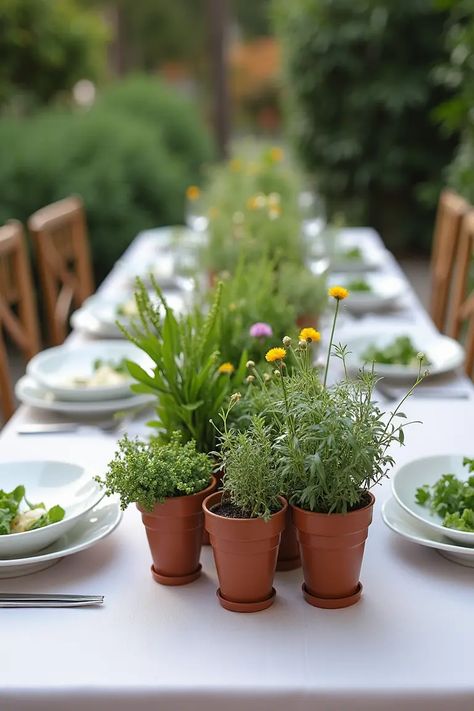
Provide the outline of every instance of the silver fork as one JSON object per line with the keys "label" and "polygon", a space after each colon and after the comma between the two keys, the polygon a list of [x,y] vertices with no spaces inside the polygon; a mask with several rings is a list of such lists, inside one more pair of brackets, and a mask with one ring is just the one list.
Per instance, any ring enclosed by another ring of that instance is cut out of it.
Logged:
{"label": "silver fork", "polygon": [[0,593],[0,608],[13,608],[40,607],[44,608],[59,607],[76,607],[98,605],[104,604],[104,596],[98,595],[48,594],[18,593]]}

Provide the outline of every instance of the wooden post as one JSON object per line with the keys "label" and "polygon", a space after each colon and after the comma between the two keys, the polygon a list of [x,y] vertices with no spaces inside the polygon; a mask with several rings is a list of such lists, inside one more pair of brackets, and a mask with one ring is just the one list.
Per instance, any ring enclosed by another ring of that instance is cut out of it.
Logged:
{"label": "wooden post", "polygon": [[230,136],[230,102],[228,82],[227,37],[229,22],[229,9],[228,0],[207,0],[208,4],[210,51],[213,97],[213,118],[215,134],[220,158],[225,159],[228,155],[228,148]]}

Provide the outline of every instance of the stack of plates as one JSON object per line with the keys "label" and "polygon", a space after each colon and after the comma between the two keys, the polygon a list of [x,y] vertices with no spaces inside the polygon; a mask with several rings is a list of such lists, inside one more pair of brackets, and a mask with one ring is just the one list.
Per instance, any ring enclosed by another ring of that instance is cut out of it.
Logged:
{"label": "stack of plates", "polygon": [[25,404],[46,410],[73,415],[103,415],[141,407],[154,401],[154,395],[133,393],[130,388],[134,381],[127,373],[116,382],[89,385],[87,381],[93,374],[97,360],[117,366],[123,359],[134,361],[150,372],[152,363],[148,356],[135,346],[127,342],[96,341],[79,345],[68,344],[41,352],[29,362],[26,375],[17,382],[15,391],[19,400]]}
{"label": "stack of plates", "polygon": [[9,578],[25,575],[45,569],[64,557],[88,548],[112,532],[121,521],[121,511],[117,502],[103,500],[104,492],[87,471],[75,464],[56,461],[15,461],[0,464],[0,479],[5,490],[10,491],[24,484],[28,501],[43,502],[47,509],[57,504],[66,511],[63,520],[35,530],[0,536],[0,578]]}
{"label": "stack of plates", "polygon": [[474,532],[466,532],[444,527],[441,518],[431,513],[429,508],[418,504],[415,497],[416,489],[426,484],[432,485],[444,474],[451,473],[462,479],[466,479],[466,468],[462,466],[463,457],[456,455],[439,455],[415,460],[401,467],[396,474],[392,482],[392,497],[383,504],[382,517],[387,526],[401,536],[421,545],[437,549],[445,558],[468,567],[474,567]]}

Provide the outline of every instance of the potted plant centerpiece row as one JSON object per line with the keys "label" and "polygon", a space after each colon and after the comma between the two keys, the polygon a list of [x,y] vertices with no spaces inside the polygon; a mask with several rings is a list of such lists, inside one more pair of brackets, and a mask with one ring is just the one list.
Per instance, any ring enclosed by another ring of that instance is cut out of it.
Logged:
{"label": "potted plant centerpiece row", "polygon": [[[322,373],[313,367],[312,344],[320,342],[320,334],[312,327],[302,329],[297,345],[288,337],[283,338],[283,347],[274,347],[267,352],[266,359],[274,369],[272,377],[261,375],[254,364],[250,363],[250,386],[241,403],[246,420],[251,412],[259,412],[268,424],[272,435],[272,459],[281,491],[289,500],[293,524],[296,528],[304,575],[303,593],[306,601],[317,607],[336,608],[352,605],[359,600],[362,589],[359,579],[365,542],[375,500],[371,490],[388,472],[395,462],[388,448],[395,442],[403,444],[406,421],[400,406],[423,378],[421,371],[423,355],[419,356],[420,365],[419,376],[400,403],[389,413],[383,413],[373,398],[377,380],[373,366],[362,370],[354,377],[349,377],[347,364],[348,352],[344,346],[333,346],[335,329],[340,303],[349,294],[343,287],[332,287],[328,293],[336,302],[325,367]],[[328,386],[328,373],[332,355],[340,361],[343,376],[333,384]],[[291,534],[291,526],[287,526],[287,535]]]}

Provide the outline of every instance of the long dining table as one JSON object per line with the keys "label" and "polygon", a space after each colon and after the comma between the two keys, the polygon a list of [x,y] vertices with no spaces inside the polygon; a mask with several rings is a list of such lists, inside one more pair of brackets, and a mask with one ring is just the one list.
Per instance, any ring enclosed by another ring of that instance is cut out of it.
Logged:
{"label": "long dining table", "polygon": [[[364,590],[360,603],[342,610],[317,610],[302,599],[302,570],[275,573],[276,601],[272,607],[258,614],[241,615],[221,609],[216,598],[217,578],[210,547],[202,548],[202,576],[190,585],[169,588],[155,583],[150,573],[150,556],[139,512],[131,505],[116,531],[93,547],[65,558],[52,568],[23,577],[0,580],[0,592],[104,594],[104,605],[92,609],[0,609],[0,711],[227,711],[398,711],[402,708],[418,711],[473,711],[474,569],[452,563],[434,550],[400,538],[382,522],[381,506],[391,495],[390,477],[375,488],[376,503],[361,575]],[[447,453],[474,456],[474,388],[461,372],[439,378],[436,384],[448,393],[447,397],[410,397],[404,409],[410,419],[421,421],[407,429],[405,446],[393,450],[398,466],[417,457]],[[0,436],[0,461],[54,459],[80,463],[93,475],[102,473],[115,450],[118,434],[84,429],[72,434],[21,435],[16,432],[22,423],[51,421],[52,415],[21,405]],[[435,328],[393,256],[372,229],[347,230],[347,234],[359,243],[366,243],[380,257],[380,272],[405,279],[405,291],[399,309],[355,318],[346,312],[341,321],[341,332],[408,324],[429,335]],[[113,294],[122,286],[126,265],[144,263],[159,252],[163,229],[140,234],[101,287],[101,295]],[[144,415],[130,424],[131,433],[146,433]],[[467,390],[467,398],[448,397],[453,385]],[[72,347],[86,337],[72,332],[68,342]]]}

